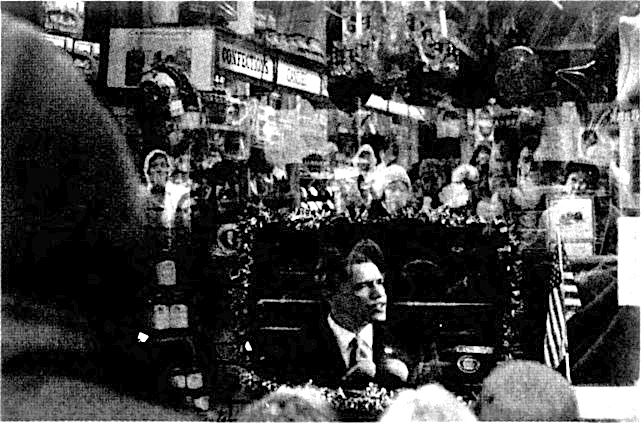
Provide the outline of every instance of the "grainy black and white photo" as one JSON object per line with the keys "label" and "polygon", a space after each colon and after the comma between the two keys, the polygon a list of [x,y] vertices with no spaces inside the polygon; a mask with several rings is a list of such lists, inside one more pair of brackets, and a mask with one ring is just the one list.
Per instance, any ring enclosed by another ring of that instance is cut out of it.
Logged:
{"label": "grainy black and white photo", "polygon": [[627,422],[641,420],[639,400],[641,273],[639,62],[641,24],[639,0],[583,0],[243,1],[1,1],[1,182],[2,218],[0,419],[8,421],[143,421],[336,422],[544,421]]}

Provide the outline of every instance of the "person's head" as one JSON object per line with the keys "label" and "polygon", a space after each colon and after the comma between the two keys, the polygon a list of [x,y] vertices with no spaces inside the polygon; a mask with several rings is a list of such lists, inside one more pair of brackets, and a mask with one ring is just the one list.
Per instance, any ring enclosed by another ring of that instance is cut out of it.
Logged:
{"label": "person's head", "polygon": [[490,157],[491,155],[491,151],[489,147],[484,144],[480,144],[474,151],[471,159],[470,164],[478,168],[485,167],[489,166]]}
{"label": "person's head", "polygon": [[367,144],[363,144],[358,150],[352,160],[352,164],[357,167],[363,172],[368,172],[372,170],[376,164],[375,154],[373,148]]}
{"label": "person's head", "polygon": [[571,162],[565,167],[565,188],[567,193],[573,195],[582,195],[594,188],[595,182],[598,178],[598,169],[592,165],[579,164]]}
{"label": "person's head", "polygon": [[571,384],[559,373],[547,366],[537,362],[531,361],[518,360],[503,363],[494,368],[483,382],[478,409],[480,421],[576,421],[579,417],[577,400]]}
{"label": "person's head", "polygon": [[147,184],[150,189],[157,188],[163,188],[167,183],[172,172],[172,167],[170,158],[168,154],[161,150],[154,150],[148,154],[145,160],[144,167],[144,171]]}
{"label": "person's head", "polygon": [[236,419],[241,422],[328,422],[337,421],[336,416],[332,407],[319,390],[308,387],[298,387],[294,388],[282,387],[276,391],[267,395],[261,399],[252,403],[243,410]]}
{"label": "person's head", "polygon": [[410,198],[411,188],[412,184],[407,173],[403,167],[393,164],[382,170],[376,178],[374,185],[374,189],[376,193],[381,199],[386,209],[391,215],[395,215],[399,211],[406,206]]}
{"label": "person's head", "polygon": [[226,238],[226,242],[230,248],[231,248],[235,247],[236,240],[235,231],[233,230],[227,230],[225,234]]}
{"label": "person's head", "polygon": [[509,199],[511,193],[510,180],[509,175],[500,173],[501,174],[495,174],[490,176],[489,181],[489,186],[491,193],[498,193],[499,198],[504,201]]}
{"label": "person's head", "polygon": [[407,390],[400,392],[396,399],[392,403],[379,422],[386,423],[409,422],[446,422],[450,421],[471,422],[477,421],[477,419],[470,409],[463,404],[450,392],[438,384],[428,384],[416,390]]}
{"label": "person's head", "polygon": [[329,305],[332,316],[342,326],[351,330],[357,330],[370,323],[385,321],[387,317],[387,297],[384,285],[385,279],[385,264],[383,254],[379,246],[373,240],[365,239],[357,243],[346,257],[341,257],[339,252],[333,248],[321,261],[320,270],[325,284],[323,288],[325,297]]}
{"label": "person's head", "polygon": [[388,164],[393,164],[397,162],[400,153],[400,149],[397,143],[391,143],[386,149],[379,152],[379,156],[382,162]]}
{"label": "person's head", "polygon": [[494,120],[491,114],[486,110],[482,110],[479,114],[476,121],[479,133],[484,137],[489,137],[494,129]]}
{"label": "person's head", "polygon": [[571,172],[566,178],[565,187],[569,194],[579,195],[586,192],[587,188],[587,175],[582,171]]}
{"label": "person's head", "polygon": [[372,155],[367,151],[363,151],[360,155],[358,159],[358,165],[359,169],[363,172],[369,172],[371,169]]}
{"label": "person's head", "polygon": [[385,186],[384,190],[383,201],[384,201],[386,210],[393,215],[395,214],[406,206],[410,197],[410,188],[404,180],[395,180]]}

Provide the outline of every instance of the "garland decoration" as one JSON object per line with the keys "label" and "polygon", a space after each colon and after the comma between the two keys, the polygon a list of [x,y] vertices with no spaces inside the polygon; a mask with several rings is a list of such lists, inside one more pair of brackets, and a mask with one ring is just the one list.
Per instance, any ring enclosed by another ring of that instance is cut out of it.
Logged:
{"label": "garland decoration", "polygon": [[524,286],[525,279],[523,265],[521,242],[517,237],[513,223],[510,227],[507,222],[503,222],[502,230],[508,232],[509,242],[504,248],[499,249],[500,261],[505,264],[504,275],[504,288],[506,295],[506,300],[503,313],[498,321],[499,331],[498,351],[504,360],[522,358],[524,354],[521,344],[522,332],[518,323],[524,321],[523,317],[525,313],[525,301],[522,290]]}
{"label": "garland decoration", "polygon": [[[252,247],[257,232],[268,225],[278,224],[284,231],[309,232],[315,233],[331,225],[367,223],[374,225],[384,223],[402,223],[408,225],[422,225],[430,223],[448,228],[482,228],[485,233],[490,232],[506,242],[499,250],[499,260],[505,265],[503,278],[507,295],[497,323],[497,351],[501,361],[522,356],[521,339],[523,335],[518,323],[524,309],[526,300],[521,293],[523,279],[519,245],[513,226],[505,220],[486,221],[474,214],[471,207],[453,209],[443,206],[436,209],[418,212],[413,208],[405,208],[397,216],[381,218],[375,220],[323,214],[316,215],[272,212],[263,208],[247,212],[246,217],[239,222],[238,227],[241,241],[237,259],[229,263],[233,269],[228,270],[230,281],[228,292],[233,323],[227,323],[227,330],[236,332],[231,341],[239,355],[230,359],[227,372],[231,372],[239,395],[244,399],[256,400],[282,387],[291,387],[292,385],[262,378],[252,371],[250,349],[246,336],[252,324],[252,289],[257,277],[253,272]],[[323,388],[319,389],[338,413],[350,420],[375,420],[386,410],[396,393],[370,383],[366,389],[357,391]],[[476,393],[459,400],[469,406],[474,404]],[[308,385],[314,385],[311,380]]]}
{"label": "garland decoration", "polygon": [[[351,390],[345,391],[342,389],[319,388],[322,394],[338,413],[352,413],[357,412],[367,416],[376,417],[384,412],[395,396],[395,392],[379,387],[371,382],[366,389],[355,391]],[[282,387],[293,387],[286,384],[280,384],[270,380],[263,380],[256,373],[239,367],[239,378],[242,391],[253,399],[259,399],[271,392],[275,391]],[[310,381],[305,385],[315,387],[312,380]]]}

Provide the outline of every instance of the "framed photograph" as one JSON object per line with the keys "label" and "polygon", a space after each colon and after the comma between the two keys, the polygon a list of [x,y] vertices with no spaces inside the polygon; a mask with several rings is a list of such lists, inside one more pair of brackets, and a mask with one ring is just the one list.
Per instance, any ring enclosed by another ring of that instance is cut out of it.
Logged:
{"label": "framed photograph", "polygon": [[214,255],[219,256],[229,256],[235,254],[239,246],[238,228],[236,224],[228,223],[220,226],[217,233],[217,244],[214,248]]}
{"label": "framed photograph", "polygon": [[557,197],[548,200],[547,217],[548,246],[556,241],[556,231],[560,231],[561,236],[566,248],[566,252],[569,257],[585,257],[594,255],[595,231],[594,201],[592,197]]}

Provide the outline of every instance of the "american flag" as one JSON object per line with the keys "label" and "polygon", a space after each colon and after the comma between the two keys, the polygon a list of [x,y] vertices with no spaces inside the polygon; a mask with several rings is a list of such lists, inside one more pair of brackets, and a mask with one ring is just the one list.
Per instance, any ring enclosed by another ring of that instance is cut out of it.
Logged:
{"label": "american flag", "polygon": [[577,311],[581,309],[582,305],[577,284],[575,278],[574,273],[565,271],[563,271],[563,278],[561,286],[565,311],[565,320],[568,321]]}
{"label": "american flag", "polygon": [[[544,341],[544,359],[547,366],[557,369],[564,359],[567,360],[568,342],[565,313],[564,308],[564,298],[562,288],[564,273],[563,269],[564,257],[564,253],[559,239],[559,244],[555,250],[554,259],[554,267],[548,297],[545,338]],[[565,377],[569,378],[569,374]]]}

